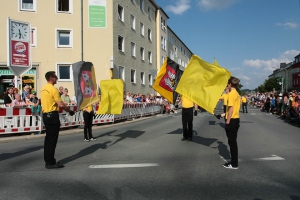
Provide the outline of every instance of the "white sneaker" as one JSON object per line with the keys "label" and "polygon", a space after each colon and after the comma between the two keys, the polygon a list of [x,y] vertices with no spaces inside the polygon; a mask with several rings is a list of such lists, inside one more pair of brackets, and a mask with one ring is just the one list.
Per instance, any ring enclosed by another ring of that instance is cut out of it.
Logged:
{"label": "white sneaker", "polygon": [[85,139],[84,140],[84,141],[89,142],[91,140]]}
{"label": "white sneaker", "polygon": [[96,139],[94,138],[90,138],[91,141],[96,141]]}

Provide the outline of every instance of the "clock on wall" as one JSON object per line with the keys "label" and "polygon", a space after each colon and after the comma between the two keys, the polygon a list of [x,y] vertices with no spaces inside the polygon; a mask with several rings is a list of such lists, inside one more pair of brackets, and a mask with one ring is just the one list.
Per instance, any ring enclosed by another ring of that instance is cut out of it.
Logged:
{"label": "clock on wall", "polygon": [[10,25],[11,31],[11,39],[16,40],[30,41],[29,40],[30,31],[29,28],[29,24],[15,21],[11,21],[11,27]]}

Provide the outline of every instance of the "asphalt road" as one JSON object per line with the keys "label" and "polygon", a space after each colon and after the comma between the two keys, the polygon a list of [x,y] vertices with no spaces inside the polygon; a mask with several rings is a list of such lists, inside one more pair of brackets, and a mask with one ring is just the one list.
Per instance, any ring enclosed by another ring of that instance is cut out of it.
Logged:
{"label": "asphalt road", "polygon": [[[294,124],[290,124],[272,115],[261,112],[255,108],[248,108],[249,113],[241,113],[241,126],[238,134],[239,156],[239,170],[224,169],[222,165],[230,157],[228,144],[224,129],[224,120],[219,120],[209,113],[203,112],[194,118],[194,138],[192,142],[180,141],[182,137],[181,113],[166,115],[160,115],[145,119],[105,126],[95,127],[93,133],[96,141],[84,142],[82,129],[61,132],[56,151],[56,159],[66,166],[61,169],[45,169],[43,159],[43,136],[28,136],[25,140],[18,137],[9,141],[5,138],[0,138],[0,199],[114,199],[118,200],[135,199],[267,199],[300,199],[300,132],[299,127]],[[217,112],[221,112],[221,106],[217,106]]]}

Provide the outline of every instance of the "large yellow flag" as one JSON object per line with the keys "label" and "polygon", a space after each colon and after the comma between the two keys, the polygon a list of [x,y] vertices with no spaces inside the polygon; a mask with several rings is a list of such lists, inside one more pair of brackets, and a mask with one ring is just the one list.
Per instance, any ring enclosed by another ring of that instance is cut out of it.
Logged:
{"label": "large yellow flag", "polygon": [[184,72],[175,91],[184,96],[203,108],[207,111],[213,114],[217,103],[221,95],[224,90],[231,75],[231,73],[224,68],[220,67],[215,60],[214,64],[209,63],[201,59],[199,56],[193,55]]}
{"label": "large yellow flag", "polygon": [[120,114],[122,113],[124,93],[123,95],[124,81],[120,79],[114,79],[112,80],[104,80],[100,81],[101,98],[100,105],[98,109],[97,114]]}

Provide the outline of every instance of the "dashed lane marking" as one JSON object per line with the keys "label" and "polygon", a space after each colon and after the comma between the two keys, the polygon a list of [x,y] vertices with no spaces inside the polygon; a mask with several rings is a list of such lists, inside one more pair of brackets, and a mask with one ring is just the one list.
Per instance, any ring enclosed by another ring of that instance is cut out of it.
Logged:
{"label": "dashed lane marking", "polygon": [[89,168],[99,168],[103,169],[108,168],[133,168],[150,167],[156,167],[160,165],[157,163],[142,163],[140,164],[118,164],[102,165],[90,165]]}
{"label": "dashed lane marking", "polygon": [[269,157],[255,159],[253,160],[264,161],[272,161],[285,160],[285,159],[276,155],[271,155],[273,156]]}

